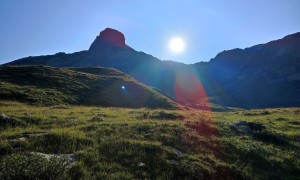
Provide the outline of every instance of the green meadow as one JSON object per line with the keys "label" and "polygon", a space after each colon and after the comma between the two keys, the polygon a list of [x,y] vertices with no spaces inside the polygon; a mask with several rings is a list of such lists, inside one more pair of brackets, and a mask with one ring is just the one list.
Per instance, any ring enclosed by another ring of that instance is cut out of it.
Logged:
{"label": "green meadow", "polygon": [[[0,105],[1,120],[0,141],[0,179],[296,179],[300,177],[300,118],[300,108],[253,109],[255,110],[231,109],[221,112],[214,112],[190,109],[175,110],[136,108],[132,109],[91,106],[61,105],[52,106],[32,105],[19,102],[1,100]],[[65,154],[71,155],[74,159],[66,158]],[[51,155],[49,159],[45,154]]]}

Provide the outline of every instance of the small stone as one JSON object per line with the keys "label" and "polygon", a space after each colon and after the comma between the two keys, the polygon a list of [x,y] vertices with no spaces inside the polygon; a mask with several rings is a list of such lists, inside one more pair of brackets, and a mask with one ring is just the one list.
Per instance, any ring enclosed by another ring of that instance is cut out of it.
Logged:
{"label": "small stone", "polygon": [[146,166],[145,165],[145,163],[141,162],[137,165],[140,167]]}
{"label": "small stone", "polygon": [[168,146],[166,146],[166,148],[171,150],[175,152],[175,154],[179,157],[184,157],[185,155],[183,152],[172,147]]}
{"label": "small stone", "polygon": [[1,112],[0,118],[6,120],[4,119],[9,119],[9,117],[2,113]]}
{"label": "small stone", "polygon": [[27,138],[25,137],[19,137],[21,138],[10,139],[8,140],[12,142],[17,141],[26,141]]}

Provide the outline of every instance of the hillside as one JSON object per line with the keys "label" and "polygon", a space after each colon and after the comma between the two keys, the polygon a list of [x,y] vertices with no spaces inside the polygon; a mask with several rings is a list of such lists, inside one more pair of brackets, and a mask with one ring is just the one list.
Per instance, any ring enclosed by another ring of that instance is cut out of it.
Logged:
{"label": "hillside", "polygon": [[300,106],[300,33],[289,35],[281,39],[258,45],[244,49],[235,49],[221,52],[216,57],[205,63],[198,63],[191,65],[169,61],[162,61],[150,55],[135,50],[126,44],[124,35],[120,32],[113,29],[107,28],[98,35],[88,50],[70,54],[62,53],[58,53],[54,55],[31,57],[24,58],[7,63],[6,65],[36,65],[40,64],[49,66],[66,67],[101,66],[115,68],[126,73],[145,84],[156,88],[165,95],[179,103],[185,105],[198,108],[202,108],[201,104],[216,103],[221,105],[247,108],[272,107],[285,107]]}
{"label": "hillside", "polygon": [[0,69],[0,100],[15,100],[40,105],[70,104],[81,105],[91,105],[119,107],[132,107],[137,108],[141,107],[158,108],[174,108],[177,106],[174,102],[152,89],[140,83],[131,77],[115,69],[98,67],[70,68],[60,68],[41,66],[2,66]]}

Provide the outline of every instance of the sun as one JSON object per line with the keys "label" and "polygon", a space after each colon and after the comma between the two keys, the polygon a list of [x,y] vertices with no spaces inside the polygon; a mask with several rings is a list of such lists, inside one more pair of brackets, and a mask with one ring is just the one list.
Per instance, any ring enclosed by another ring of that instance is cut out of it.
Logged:
{"label": "sun", "polygon": [[181,38],[177,37],[175,37],[171,39],[169,43],[169,46],[170,50],[176,53],[180,53],[184,51],[185,46],[184,42]]}

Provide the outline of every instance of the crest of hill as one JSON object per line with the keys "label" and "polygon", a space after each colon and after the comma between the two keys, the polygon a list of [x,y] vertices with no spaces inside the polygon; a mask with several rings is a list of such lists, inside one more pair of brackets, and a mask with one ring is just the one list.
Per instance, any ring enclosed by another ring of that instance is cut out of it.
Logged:
{"label": "crest of hill", "polygon": [[157,92],[120,71],[111,68],[95,67],[69,68],[62,68],[43,66],[2,66],[0,69],[0,100],[11,100],[30,103],[30,104],[41,105],[73,104],[76,105],[92,105],[108,107],[125,107],[138,108],[142,107],[151,108],[158,108],[173,109],[178,107],[176,103]]}

